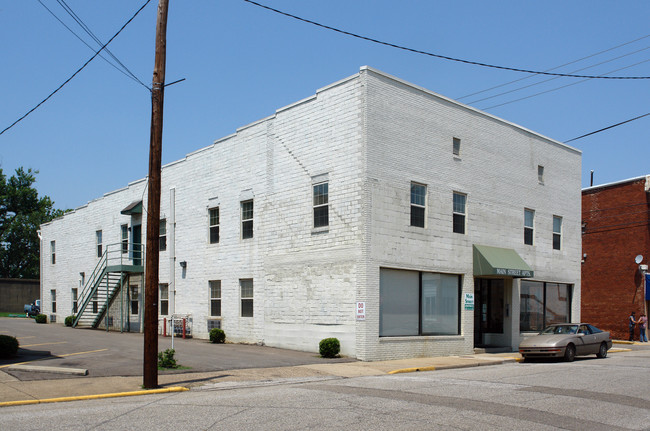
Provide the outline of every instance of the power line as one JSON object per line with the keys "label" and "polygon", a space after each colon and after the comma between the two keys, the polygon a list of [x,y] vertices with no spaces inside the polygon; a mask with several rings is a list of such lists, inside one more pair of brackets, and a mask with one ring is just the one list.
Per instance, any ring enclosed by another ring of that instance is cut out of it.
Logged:
{"label": "power line", "polygon": [[[102,42],[92,31],[85,23],[72,9],[64,0],[56,0],[59,4],[73,19],[98,45],[98,46],[102,46]],[[122,68],[130,77],[144,87],[151,91],[152,90],[136,77],[137,76],[130,71],[107,47],[105,50]]]}
{"label": "power line", "polygon": [[[70,32],[79,40],[94,52],[98,52],[74,31],[40,0],[37,0],[50,14]],[[136,78],[138,77],[134,77],[133,74],[129,75],[126,71],[121,69],[104,56],[105,55],[100,54],[100,57],[116,70],[121,73],[139,83],[149,90],[151,89],[145,85]],[[105,51],[110,52],[106,47]]]}
{"label": "power line", "polygon": [[[544,72],[548,72],[579,62],[622,47],[644,39],[650,37],[650,34],[641,37],[607,49],[598,52],[563,64],[546,70]],[[534,77],[536,75],[530,75],[520,78],[504,83],[482,90],[478,91],[456,98],[456,100],[460,100],[476,95],[499,88],[524,80]]]}
{"label": "power line", "polygon": [[[469,102],[470,105],[501,96],[546,83],[561,78],[561,77],[556,76],[554,77],[548,78],[538,82],[526,85],[525,86],[506,91]],[[574,70],[569,73],[573,73],[585,70],[611,62],[646,50],[650,49],[650,46],[631,52],[591,65]],[[522,78],[522,80],[527,78],[532,77],[532,75]],[[589,79],[579,81],[583,82]],[[637,65],[641,63],[637,63],[633,65]]]}
{"label": "power line", "polygon": [[56,89],[29,111],[10,125],[0,132],[1,135],[21,121],[42,105],[48,100],[69,82],[88,65],[91,61],[95,59],[106,46],[112,42],[135,17],[149,4],[151,0],[147,0],[135,13],[118,31],[114,36],[109,39],[99,50],[76,71]]}
{"label": "power line", "polygon": [[424,51],[382,41],[376,39],[346,31],[284,12],[256,2],[251,0],[243,0],[243,1],[268,10],[300,21],[353,37],[382,45],[391,47],[415,53],[457,62],[473,65],[504,70],[542,75],[556,76],[576,78],[601,79],[613,79],[617,80],[628,79],[650,79],[650,76],[607,76],[579,75],[538,71],[490,64],[451,57]]}
{"label": "power line", "polygon": [[[548,93],[589,81],[590,77],[579,81],[575,81],[571,83],[543,91],[519,98],[481,109],[486,111],[492,109],[512,103],[524,100],[544,94]],[[643,63],[649,62],[649,59],[627,66],[623,67],[606,72],[603,76],[615,72],[633,67]]]}
{"label": "power line", "polygon": [[631,122],[642,118],[648,116],[650,116],[650,112],[636,117],[616,124],[597,130],[577,137],[569,140],[563,142],[566,143],[571,142],[600,132]]}

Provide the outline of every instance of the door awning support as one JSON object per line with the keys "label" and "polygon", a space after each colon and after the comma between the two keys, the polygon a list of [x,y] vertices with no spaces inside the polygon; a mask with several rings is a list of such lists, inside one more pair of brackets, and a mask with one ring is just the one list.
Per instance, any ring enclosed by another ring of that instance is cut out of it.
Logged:
{"label": "door awning support", "polygon": [[473,245],[473,266],[474,276],[501,276],[517,278],[533,278],[534,272],[530,267],[519,255],[516,251],[512,249],[478,245]]}

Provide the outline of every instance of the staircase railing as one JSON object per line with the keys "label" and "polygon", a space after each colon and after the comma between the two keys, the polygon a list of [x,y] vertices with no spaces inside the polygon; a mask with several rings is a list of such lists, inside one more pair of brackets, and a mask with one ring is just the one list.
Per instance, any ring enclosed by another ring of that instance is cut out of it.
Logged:
{"label": "staircase railing", "polygon": [[[93,300],[97,300],[96,293],[102,282],[106,278],[110,267],[117,266],[121,268],[127,265],[134,267],[141,267],[144,260],[143,244],[121,243],[107,245],[105,250],[87,281],[83,287],[78,300],[79,306],[72,326],[77,326],[88,306]],[[100,315],[105,311],[109,304],[111,298],[106,298],[106,307],[99,313]],[[120,288],[124,280],[121,278],[119,282]]]}

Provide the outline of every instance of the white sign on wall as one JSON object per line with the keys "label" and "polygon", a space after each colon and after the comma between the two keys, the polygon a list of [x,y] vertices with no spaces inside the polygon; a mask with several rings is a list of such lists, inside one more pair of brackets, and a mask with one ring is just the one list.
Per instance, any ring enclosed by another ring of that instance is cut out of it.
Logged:
{"label": "white sign on wall", "polygon": [[465,292],[464,297],[465,310],[474,310],[474,294],[472,293],[466,293]]}
{"label": "white sign on wall", "polygon": [[362,321],[365,320],[365,302],[357,302],[356,311],[356,320]]}

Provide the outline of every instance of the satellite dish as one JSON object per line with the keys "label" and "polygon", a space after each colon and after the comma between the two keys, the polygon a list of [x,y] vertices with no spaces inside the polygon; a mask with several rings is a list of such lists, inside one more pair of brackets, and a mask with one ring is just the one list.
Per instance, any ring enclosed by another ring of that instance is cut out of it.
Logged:
{"label": "satellite dish", "polygon": [[636,264],[640,264],[643,260],[643,256],[641,255],[637,255],[635,258],[635,262]]}

